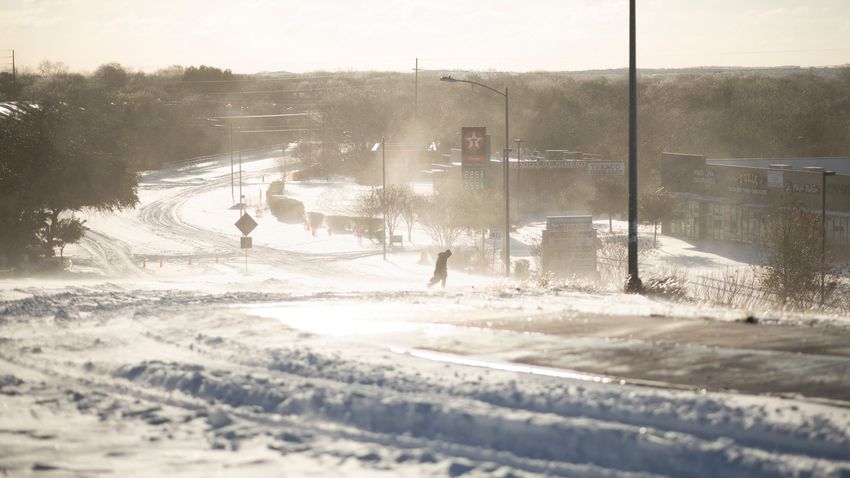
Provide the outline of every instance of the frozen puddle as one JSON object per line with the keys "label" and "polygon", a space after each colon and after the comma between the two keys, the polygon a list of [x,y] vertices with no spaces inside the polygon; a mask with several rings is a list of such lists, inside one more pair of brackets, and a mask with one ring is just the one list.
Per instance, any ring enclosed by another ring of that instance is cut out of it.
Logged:
{"label": "frozen puddle", "polygon": [[312,302],[290,302],[255,305],[240,305],[247,313],[254,316],[276,320],[291,328],[317,335],[333,337],[368,336],[415,332],[423,332],[441,334],[457,328],[450,325],[427,323],[422,320],[433,314],[433,307],[425,304],[393,303],[375,303],[369,304],[333,303],[310,301]]}
{"label": "frozen puddle", "polygon": [[[497,362],[465,357],[457,355],[441,353],[423,350],[407,349],[392,346],[391,351],[398,354],[433,361],[495,370],[528,374],[598,383],[612,383],[614,379],[599,375],[583,373],[569,370],[562,370],[511,363]],[[620,384],[626,384],[623,379]]]}
{"label": "frozen puddle", "polygon": [[[378,303],[362,304],[315,302],[282,302],[259,305],[241,305],[249,315],[276,320],[293,329],[321,336],[336,337],[381,336],[400,334],[438,336],[459,335],[464,328],[451,325],[430,323],[424,320],[434,317],[433,306],[404,303]],[[429,361],[495,370],[607,384],[619,380],[601,375],[568,370],[475,358],[414,348],[391,346],[390,350],[395,353]]]}

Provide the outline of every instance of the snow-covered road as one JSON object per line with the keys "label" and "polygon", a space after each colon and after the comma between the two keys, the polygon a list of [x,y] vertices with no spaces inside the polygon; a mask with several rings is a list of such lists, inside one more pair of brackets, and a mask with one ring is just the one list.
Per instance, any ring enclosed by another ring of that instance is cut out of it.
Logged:
{"label": "snow-covered road", "polygon": [[[378,248],[346,235],[313,237],[300,226],[279,223],[267,214],[260,218],[245,274],[231,202],[229,161],[213,158],[146,175],[140,187],[141,206],[115,215],[89,214],[90,235],[79,247],[65,249],[77,264],[63,277],[0,280],[0,470],[13,475],[84,476],[106,475],[263,476],[843,476],[850,474],[850,412],[842,403],[850,399],[850,333],[839,317],[803,322],[791,315],[761,314],[759,324],[740,322],[745,313],[620,294],[549,290],[451,271],[447,290],[424,289],[432,265],[419,263],[417,247],[394,251],[385,263]],[[343,207],[359,187],[338,182],[287,183],[287,191],[312,210]],[[257,155],[244,162],[245,196],[259,198],[277,162]]]}

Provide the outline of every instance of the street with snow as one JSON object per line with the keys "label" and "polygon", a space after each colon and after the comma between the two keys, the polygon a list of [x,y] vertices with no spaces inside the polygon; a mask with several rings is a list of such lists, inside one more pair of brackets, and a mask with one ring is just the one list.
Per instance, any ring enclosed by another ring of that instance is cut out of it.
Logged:
{"label": "street with snow", "polygon": [[[826,314],[738,309],[622,293],[612,287],[581,287],[470,274],[450,268],[446,289],[424,287],[435,265],[420,254],[431,242],[423,230],[383,258],[381,246],[350,234],[313,234],[302,225],[281,223],[263,207],[269,182],[280,177],[280,153],[245,155],[241,184],[231,189],[230,157],[205,158],[142,175],[139,207],[112,214],[86,212],[89,233],[81,243],[64,249],[72,267],[58,275],[0,278],[0,471],[15,476],[516,476],[850,476],[850,319]],[[361,187],[341,177],[286,183],[286,194],[325,214],[347,214]],[[662,236],[659,251],[667,261],[684,267],[726,270],[747,265]],[[257,225],[247,257],[238,244],[239,188]],[[512,249],[528,259],[528,238],[540,227],[534,222],[517,232]]]}

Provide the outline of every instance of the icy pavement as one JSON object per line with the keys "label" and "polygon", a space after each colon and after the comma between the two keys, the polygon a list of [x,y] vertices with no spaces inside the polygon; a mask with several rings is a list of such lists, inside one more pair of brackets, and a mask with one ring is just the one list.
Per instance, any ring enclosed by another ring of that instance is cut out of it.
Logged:
{"label": "icy pavement", "polygon": [[[76,264],[69,273],[53,278],[2,279],[0,289],[0,471],[15,476],[97,476],[101,475],[240,476],[845,476],[850,474],[850,410],[842,405],[848,398],[848,328],[840,318],[763,314],[757,324],[740,321],[746,312],[618,294],[534,289],[523,285],[451,271],[447,290],[423,288],[433,265],[418,263],[417,247],[393,252],[385,263],[378,248],[345,235],[312,237],[309,232],[262,216],[246,272],[230,203],[229,163],[210,161],[146,175],[140,189],[141,207],[112,216],[92,214],[88,223],[95,232],[71,254]],[[288,186],[312,208],[342,208],[356,186],[332,183]],[[276,161],[259,158],[245,162],[246,183],[259,187],[272,176]]]}
{"label": "icy pavement", "polygon": [[[807,474],[827,476],[850,472],[847,410],[803,401],[732,394],[665,390],[469,366],[427,359],[374,345],[404,331],[398,324],[378,333],[378,329],[326,335],[306,332],[277,320],[258,317],[249,297],[199,297],[193,294],[113,293],[79,293],[62,297],[40,298],[4,312],[2,367],[2,430],[0,436],[9,451],[0,465],[11,472],[55,470],[91,475],[110,470],[141,470],[145,473],[205,475],[216,469],[242,474],[264,474],[291,463],[305,465],[299,472],[342,476],[359,474],[521,476],[533,475],[592,476],[666,475],[671,476],[769,476]],[[406,332],[459,338],[448,327],[416,322]],[[216,299],[224,304],[235,299],[243,306],[210,305]],[[315,298],[302,305],[308,308],[325,299]]]}

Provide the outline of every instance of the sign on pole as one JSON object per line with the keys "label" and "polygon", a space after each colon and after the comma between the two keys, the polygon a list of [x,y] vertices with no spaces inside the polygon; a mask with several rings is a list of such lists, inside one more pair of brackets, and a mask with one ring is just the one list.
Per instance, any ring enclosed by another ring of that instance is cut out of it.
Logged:
{"label": "sign on pole", "polygon": [[248,213],[244,213],[235,223],[235,225],[243,235],[240,239],[240,248],[245,250],[245,271],[247,274],[248,262],[248,249],[252,248],[252,238],[247,236],[258,226],[256,222]]}
{"label": "sign on pole", "polygon": [[485,166],[489,158],[489,150],[485,127],[463,127],[461,133],[462,141],[461,154],[463,182],[464,190],[481,190],[485,189]]}
{"label": "sign on pole", "polygon": [[240,231],[244,236],[248,236],[257,226],[256,222],[248,213],[244,213],[235,223],[235,225]]}
{"label": "sign on pole", "polygon": [[485,169],[478,167],[463,166],[462,169],[464,190],[470,191],[471,190],[481,190],[485,189]]}
{"label": "sign on pole", "polygon": [[462,127],[462,164],[465,165],[484,163],[488,160],[486,146],[486,127]]}

